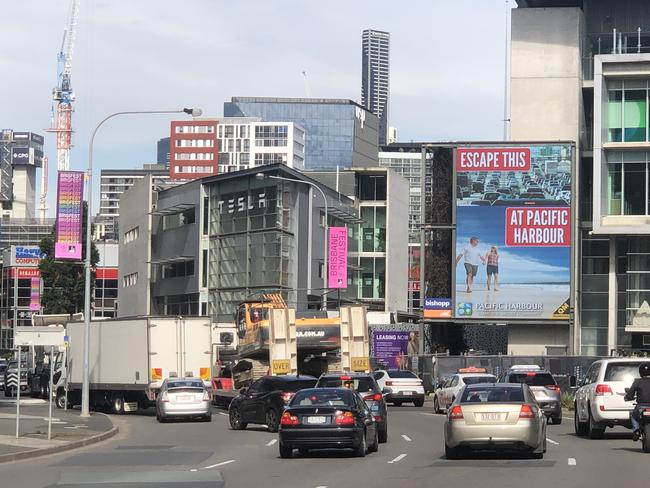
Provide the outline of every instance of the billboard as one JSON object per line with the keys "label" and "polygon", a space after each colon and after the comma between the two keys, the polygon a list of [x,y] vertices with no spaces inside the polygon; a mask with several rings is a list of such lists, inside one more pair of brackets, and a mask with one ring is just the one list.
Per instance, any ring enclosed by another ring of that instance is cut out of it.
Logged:
{"label": "billboard", "polygon": [[56,237],[55,248],[55,259],[80,260],[82,256],[82,223],[83,185],[84,173],[75,171],[60,171],[58,175],[57,202]]}
{"label": "billboard", "polygon": [[13,147],[11,151],[11,159],[13,165],[27,165],[34,164],[34,153],[32,148],[26,147]]}
{"label": "billboard", "polygon": [[329,227],[328,258],[328,288],[343,289],[347,289],[347,243],[348,239],[347,234],[347,227]]}
{"label": "billboard", "polygon": [[373,347],[373,356],[377,365],[377,369],[402,369],[409,366],[408,361],[408,356],[416,356],[419,352],[419,333],[414,331],[373,331],[372,335]]}
{"label": "billboard", "polygon": [[491,147],[459,147],[456,151],[456,212],[455,293],[454,316],[458,318],[481,319],[568,319],[568,307],[570,295],[572,146],[568,144],[541,144]]}
{"label": "billboard", "polygon": [[452,302],[451,298],[436,298],[426,297],[424,304],[424,310],[423,314],[425,318],[452,318]]}

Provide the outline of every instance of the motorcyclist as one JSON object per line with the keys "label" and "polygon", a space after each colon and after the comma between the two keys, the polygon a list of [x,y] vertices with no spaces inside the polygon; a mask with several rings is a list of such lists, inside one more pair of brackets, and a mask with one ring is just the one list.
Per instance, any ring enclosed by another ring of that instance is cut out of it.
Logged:
{"label": "motorcyclist", "polygon": [[632,412],[631,418],[633,433],[633,438],[635,441],[639,439],[640,435],[640,427],[641,413],[643,408],[650,407],[650,363],[644,363],[639,366],[640,378],[636,378],[631,386],[627,391],[625,397],[625,401],[632,401],[636,398],[637,404]]}

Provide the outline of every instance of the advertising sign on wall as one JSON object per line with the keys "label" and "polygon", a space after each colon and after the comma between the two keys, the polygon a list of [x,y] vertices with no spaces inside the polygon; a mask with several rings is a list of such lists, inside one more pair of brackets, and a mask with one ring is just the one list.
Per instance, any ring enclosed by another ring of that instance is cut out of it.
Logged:
{"label": "advertising sign on wall", "polygon": [[343,289],[347,288],[347,254],[348,249],[347,245],[348,241],[347,231],[347,227],[329,227],[328,258],[328,288]]}
{"label": "advertising sign on wall", "polygon": [[60,171],[58,177],[55,257],[57,259],[80,260],[82,256],[82,241],[81,236],[82,230],[83,186],[84,172]]}
{"label": "advertising sign on wall", "polygon": [[485,319],[566,319],[570,292],[571,194],[572,146],[565,144],[506,147],[458,147],[456,154],[456,251],[455,316],[460,318]]}
{"label": "advertising sign on wall", "polygon": [[424,305],[424,318],[448,318],[452,317],[452,302],[451,298],[434,298],[426,297]]}
{"label": "advertising sign on wall", "polygon": [[377,369],[402,369],[408,366],[408,357],[417,355],[419,352],[419,341],[418,332],[412,331],[373,331],[372,337],[374,358],[377,364]]}
{"label": "advertising sign on wall", "polygon": [[11,151],[11,159],[13,165],[27,165],[34,164],[34,156],[33,149],[26,147],[13,147]]}
{"label": "advertising sign on wall", "polygon": [[30,302],[29,309],[31,311],[39,311],[41,307],[40,300],[40,278],[31,278]]}
{"label": "advertising sign on wall", "polygon": [[14,246],[14,261],[11,265],[22,264],[31,264],[38,265],[40,261],[45,255],[38,246]]}

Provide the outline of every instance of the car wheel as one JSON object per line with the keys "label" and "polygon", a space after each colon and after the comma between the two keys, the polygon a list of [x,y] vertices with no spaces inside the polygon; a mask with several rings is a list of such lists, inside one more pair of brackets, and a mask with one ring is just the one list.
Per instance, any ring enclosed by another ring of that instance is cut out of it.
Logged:
{"label": "car wheel", "polygon": [[202,418],[203,422],[211,422],[212,420],[212,416],[210,413]]}
{"label": "car wheel", "polygon": [[299,448],[298,450],[300,455],[306,456],[309,452],[309,449],[307,448]]}
{"label": "car wheel", "polygon": [[278,431],[279,425],[279,416],[276,410],[270,408],[266,413],[266,423],[268,432],[274,433]]}
{"label": "car wheel", "polygon": [[597,426],[599,425],[595,422],[591,413],[591,409],[589,406],[588,411],[588,437],[591,439],[602,439],[604,434],[604,428]]}
{"label": "car wheel", "polygon": [[543,459],[544,455],[544,452],[533,452],[530,457],[533,459]]}
{"label": "car wheel", "polygon": [[587,425],[585,422],[581,422],[579,419],[577,408],[577,404],[574,404],[574,430],[576,435],[579,436],[585,436],[587,433]]}
{"label": "car wheel", "polygon": [[244,430],[248,423],[243,422],[239,410],[236,408],[231,408],[229,411],[229,419],[232,430]]}
{"label": "car wheel", "polygon": [[446,445],[445,446],[445,456],[447,460],[452,460],[459,459],[460,457],[460,449],[458,448],[453,448]]}
{"label": "car wheel", "polygon": [[156,418],[159,423],[166,423],[167,419],[165,417],[158,414],[157,414]]}
{"label": "car wheel", "polygon": [[361,437],[361,441],[357,447],[355,451],[355,455],[358,457],[365,457],[368,450],[367,440],[366,437],[367,433],[364,429],[364,431]]}
{"label": "car wheel", "polygon": [[65,409],[66,407],[66,401],[65,394],[66,393],[62,392],[61,393],[57,393],[55,400],[56,407],[60,409]]}
{"label": "car wheel", "polygon": [[388,439],[388,426],[386,422],[384,422],[381,426],[378,431],[378,439],[380,443],[386,443]]}
{"label": "car wheel", "polygon": [[112,405],[112,410],[114,414],[116,414],[120,415],[124,413],[124,400],[123,396],[118,394],[113,398]]}
{"label": "car wheel", "polygon": [[433,403],[433,409],[435,414],[441,414],[442,412],[442,410],[440,408],[438,398],[437,396],[434,396]]}
{"label": "car wheel", "polygon": [[415,407],[422,407],[424,404],[424,399],[416,399],[418,400],[414,400],[414,403],[413,401]]}
{"label": "car wheel", "polygon": [[375,432],[373,437],[373,441],[368,447],[368,452],[377,452],[379,447],[378,430],[379,429],[375,429]]}
{"label": "car wheel", "polygon": [[293,449],[280,442],[279,445],[279,449],[280,457],[284,459],[289,458],[292,456]]}
{"label": "car wheel", "polygon": [[644,433],[642,446],[644,453],[650,453],[650,424],[647,424],[643,426]]}
{"label": "car wheel", "polygon": [[552,417],[551,419],[551,423],[554,425],[560,425],[562,422],[562,417]]}

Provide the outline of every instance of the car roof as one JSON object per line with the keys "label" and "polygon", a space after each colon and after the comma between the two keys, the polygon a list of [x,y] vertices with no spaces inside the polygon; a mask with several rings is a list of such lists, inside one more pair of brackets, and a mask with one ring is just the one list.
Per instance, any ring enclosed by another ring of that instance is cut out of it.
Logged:
{"label": "car roof", "polygon": [[610,358],[598,360],[593,363],[599,362],[607,364],[615,362],[619,362],[623,363],[628,362],[650,362],[650,358],[639,357],[637,358],[630,357],[627,357],[623,358]]}
{"label": "car roof", "polygon": [[[339,379],[344,376],[347,377],[354,379],[359,378],[372,378],[374,379],[371,374],[361,373],[325,373],[320,376],[320,378],[332,378]],[[386,370],[381,370],[384,371]]]}
{"label": "car roof", "polygon": [[465,377],[476,377],[491,376],[496,378],[496,375],[486,372],[484,373],[456,373],[456,375],[457,375],[464,378]]}
{"label": "car roof", "polygon": [[269,379],[284,381],[289,382],[307,380],[317,380],[317,378],[313,376],[307,375],[302,375],[298,376],[294,375],[268,375],[264,378],[271,378]]}
{"label": "car roof", "polygon": [[493,383],[479,383],[470,385],[466,385],[465,389],[469,389],[484,388],[485,386],[494,387],[492,388],[504,387],[523,388],[523,383],[501,383],[495,382]]}

